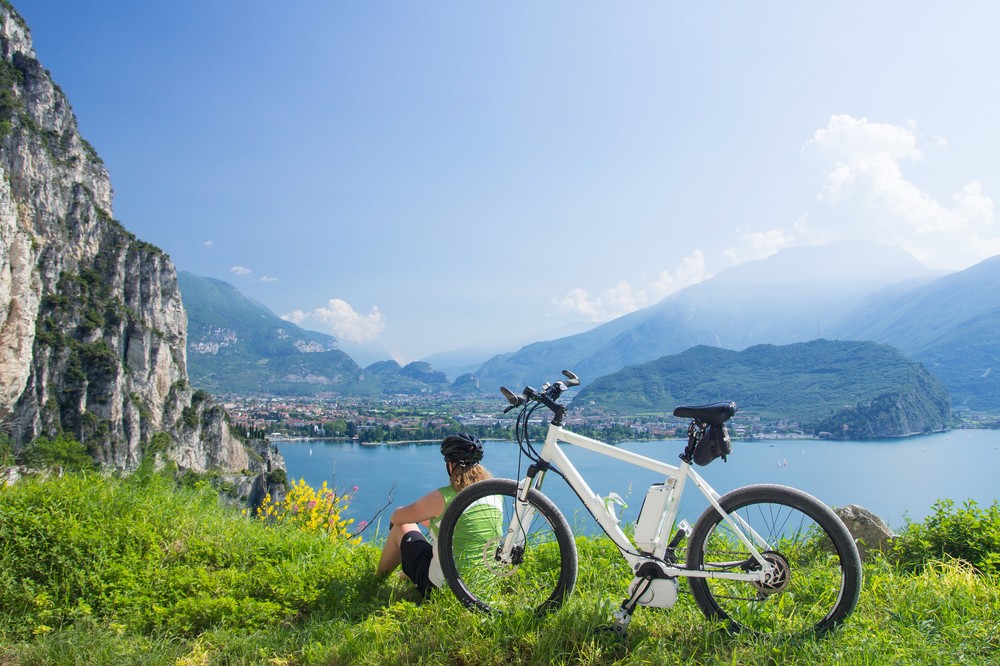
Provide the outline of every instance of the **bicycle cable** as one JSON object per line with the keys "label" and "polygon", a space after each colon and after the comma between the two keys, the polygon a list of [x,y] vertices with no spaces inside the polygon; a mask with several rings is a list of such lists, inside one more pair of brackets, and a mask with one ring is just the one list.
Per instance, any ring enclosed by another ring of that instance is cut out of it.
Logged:
{"label": "bicycle cable", "polygon": [[[521,479],[521,463],[522,457],[526,457],[543,471],[553,471],[562,478],[581,502],[592,518],[597,519],[587,506],[584,500],[563,472],[549,462],[544,460],[531,442],[529,427],[530,420],[536,410],[543,406],[549,407],[536,398],[526,396],[526,401],[519,413],[515,425],[515,434],[520,453],[518,460],[517,478]],[[614,539],[610,539],[617,549],[622,553],[669,565],[677,565],[676,561],[671,562],[664,558],[657,557],[649,553],[640,553],[631,549],[627,549],[616,543]]]}
{"label": "bicycle cable", "polygon": [[[521,424],[524,443],[522,451],[532,462],[546,470],[551,470],[561,477],[593,519],[597,521],[597,517],[591,512],[583,498],[562,471],[541,457],[530,441],[529,426],[530,418],[538,408],[546,405],[537,400],[529,410],[527,403],[520,414],[526,416]],[[612,539],[610,539],[615,546],[621,553],[658,562],[669,566],[677,563],[655,556],[651,553],[640,553],[636,550],[622,547]],[[520,478],[520,461],[519,459],[518,472],[518,478]],[[521,446],[521,436],[517,440]]]}

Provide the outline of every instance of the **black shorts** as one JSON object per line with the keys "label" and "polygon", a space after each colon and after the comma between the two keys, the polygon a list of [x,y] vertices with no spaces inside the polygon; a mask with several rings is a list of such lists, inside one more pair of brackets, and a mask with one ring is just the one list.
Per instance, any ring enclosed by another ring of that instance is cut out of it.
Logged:
{"label": "black shorts", "polygon": [[422,595],[426,597],[435,586],[430,582],[429,575],[430,566],[433,558],[433,547],[419,530],[413,530],[403,535],[400,546],[402,564],[401,565],[403,573],[413,581]]}

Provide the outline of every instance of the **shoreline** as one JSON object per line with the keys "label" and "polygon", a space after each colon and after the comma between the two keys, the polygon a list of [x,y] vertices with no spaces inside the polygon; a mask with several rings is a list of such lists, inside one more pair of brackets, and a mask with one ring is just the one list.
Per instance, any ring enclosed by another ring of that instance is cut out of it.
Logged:
{"label": "shoreline", "polygon": [[[952,428],[943,430],[861,439],[827,437],[798,433],[775,433],[750,436],[731,436],[732,440],[746,443],[783,441],[787,440],[844,443],[848,442],[867,443],[914,439],[961,430],[991,430],[995,428]],[[431,444],[440,443],[441,439],[426,439],[398,440],[379,442],[364,442],[348,438],[326,437],[267,437],[272,444],[291,443],[329,442],[344,444],[356,444],[367,447],[386,446],[396,446],[414,444]],[[685,441],[687,437],[665,437],[657,438],[619,440],[605,442],[612,446],[629,442],[662,441]],[[489,438],[487,441],[516,444],[515,440]]]}
{"label": "shoreline", "polygon": [[276,444],[283,443],[331,442],[356,444],[364,446],[398,445],[428,443],[439,443],[441,439],[429,439],[399,440],[383,442],[364,442],[348,438],[326,437],[286,437],[276,438],[268,437],[269,441]]}

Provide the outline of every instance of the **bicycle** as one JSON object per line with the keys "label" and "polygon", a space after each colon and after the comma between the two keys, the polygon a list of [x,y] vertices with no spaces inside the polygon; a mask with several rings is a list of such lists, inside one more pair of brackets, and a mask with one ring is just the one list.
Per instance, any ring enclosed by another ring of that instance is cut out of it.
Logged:
{"label": "bicycle", "polygon": [[[692,468],[726,456],[733,450],[725,422],[737,412],[735,403],[676,407],[674,416],[691,419],[679,465],[667,464],[569,431],[563,425],[567,407],[557,401],[566,390],[581,383],[572,372],[562,371],[567,380],[544,385],[539,392],[527,386],[520,395],[500,387],[509,404],[504,412],[521,407],[514,430],[521,453],[532,461],[523,480],[489,479],[469,486],[450,502],[440,522],[438,551],[442,570],[451,590],[468,608],[488,612],[512,612],[530,608],[540,614],[558,608],[574,590],[578,566],[576,545],[568,522],[555,504],[541,492],[542,481],[550,470],[565,480],[628,563],[634,575],[624,601],[614,613],[610,629],[624,637],[637,605],[668,609],[676,603],[683,577],[699,609],[708,619],[724,621],[730,631],[772,635],[825,632],[850,616],[858,602],[862,580],[860,559],[854,539],[838,516],[827,506],[806,492],[785,486],[765,484],[751,485],[720,495]],[[624,502],[614,493],[605,498],[594,493],[560,446],[560,441],[666,475],[663,482],[649,486],[630,539],[619,523],[616,507]],[[478,550],[482,535],[473,552],[459,552],[458,545],[470,546],[462,531],[464,515],[486,510],[497,511],[497,532]],[[710,503],[693,526],[676,520],[680,499],[689,480]],[[529,421],[540,406],[553,412],[541,452],[535,449],[528,434]]]}

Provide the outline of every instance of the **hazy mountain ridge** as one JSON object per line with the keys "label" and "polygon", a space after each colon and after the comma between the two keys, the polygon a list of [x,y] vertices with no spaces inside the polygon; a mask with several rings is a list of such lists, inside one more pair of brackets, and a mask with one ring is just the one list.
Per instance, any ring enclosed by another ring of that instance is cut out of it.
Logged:
{"label": "hazy mountain ridge", "polygon": [[[300,329],[278,317],[256,302],[241,296],[240,312],[229,318],[219,317],[229,306],[219,306],[209,317],[196,305],[190,305],[189,364],[194,382],[211,382],[217,390],[304,394],[327,392],[373,396],[381,392],[415,393],[493,391],[502,384],[515,388],[539,384],[570,368],[588,382],[631,365],[638,365],[699,346],[743,348],[746,341],[763,339],[763,344],[793,344],[823,337],[868,340],[891,344],[927,366],[948,388],[956,405],[989,410],[1000,404],[1000,375],[992,371],[1000,365],[1000,295],[994,286],[1000,281],[1000,258],[991,259],[967,270],[943,276],[927,269],[900,250],[867,243],[854,243],[824,248],[798,248],[736,268],[673,295],[657,304],[572,336],[529,344],[515,352],[494,356],[472,375],[466,374],[449,384],[445,375],[424,362],[403,367],[392,361],[380,361],[363,369],[335,348],[333,337]],[[266,320],[269,338],[246,359],[234,353],[240,343],[238,329],[246,333]],[[230,299],[239,293],[223,281]],[[307,345],[329,350],[308,352]]]}
{"label": "hazy mountain ridge", "polygon": [[935,274],[899,248],[859,241],[823,246],[789,248],[766,259],[738,265],[707,280],[671,295],[653,306],[640,310],[575,336],[529,345],[515,352],[491,358],[475,373],[482,386],[519,386],[543,381],[570,367],[587,381],[633,364],[642,363],[701,344],[739,350],[758,343],[785,344],[835,336],[835,322],[876,292],[899,281],[929,277]]}
{"label": "hazy mountain ridge", "polygon": [[956,405],[982,410],[997,409],[1000,401],[1000,331],[1000,257],[993,257],[967,269],[926,283],[917,284],[906,290],[877,293],[837,323],[843,338],[872,340],[893,345],[915,360],[922,362],[949,388]]}
{"label": "hazy mountain ridge", "polygon": [[857,439],[902,436],[945,429],[950,422],[950,402],[947,390],[921,365],[911,361],[889,345],[866,342],[817,340],[789,345],[757,345],[740,352],[701,346],[598,378],[581,390],[572,403],[575,408],[606,410],[621,413],[669,413],[680,404],[701,404],[734,400],[744,416],[753,415],[769,421],[782,419],[799,423],[805,432]]}
{"label": "hazy mountain ridge", "polygon": [[[482,367],[485,359],[491,359],[498,355],[509,355],[504,350],[521,348],[527,344],[569,337],[594,329],[599,325],[592,322],[577,321],[538,333],[535,337],[510,336],[505,340],[491,340],[475,343],[464,348],[435,353],[422,359],[454,379],[470,373],[474,373]],[[513,344],[511,340],[518,340]]]}

